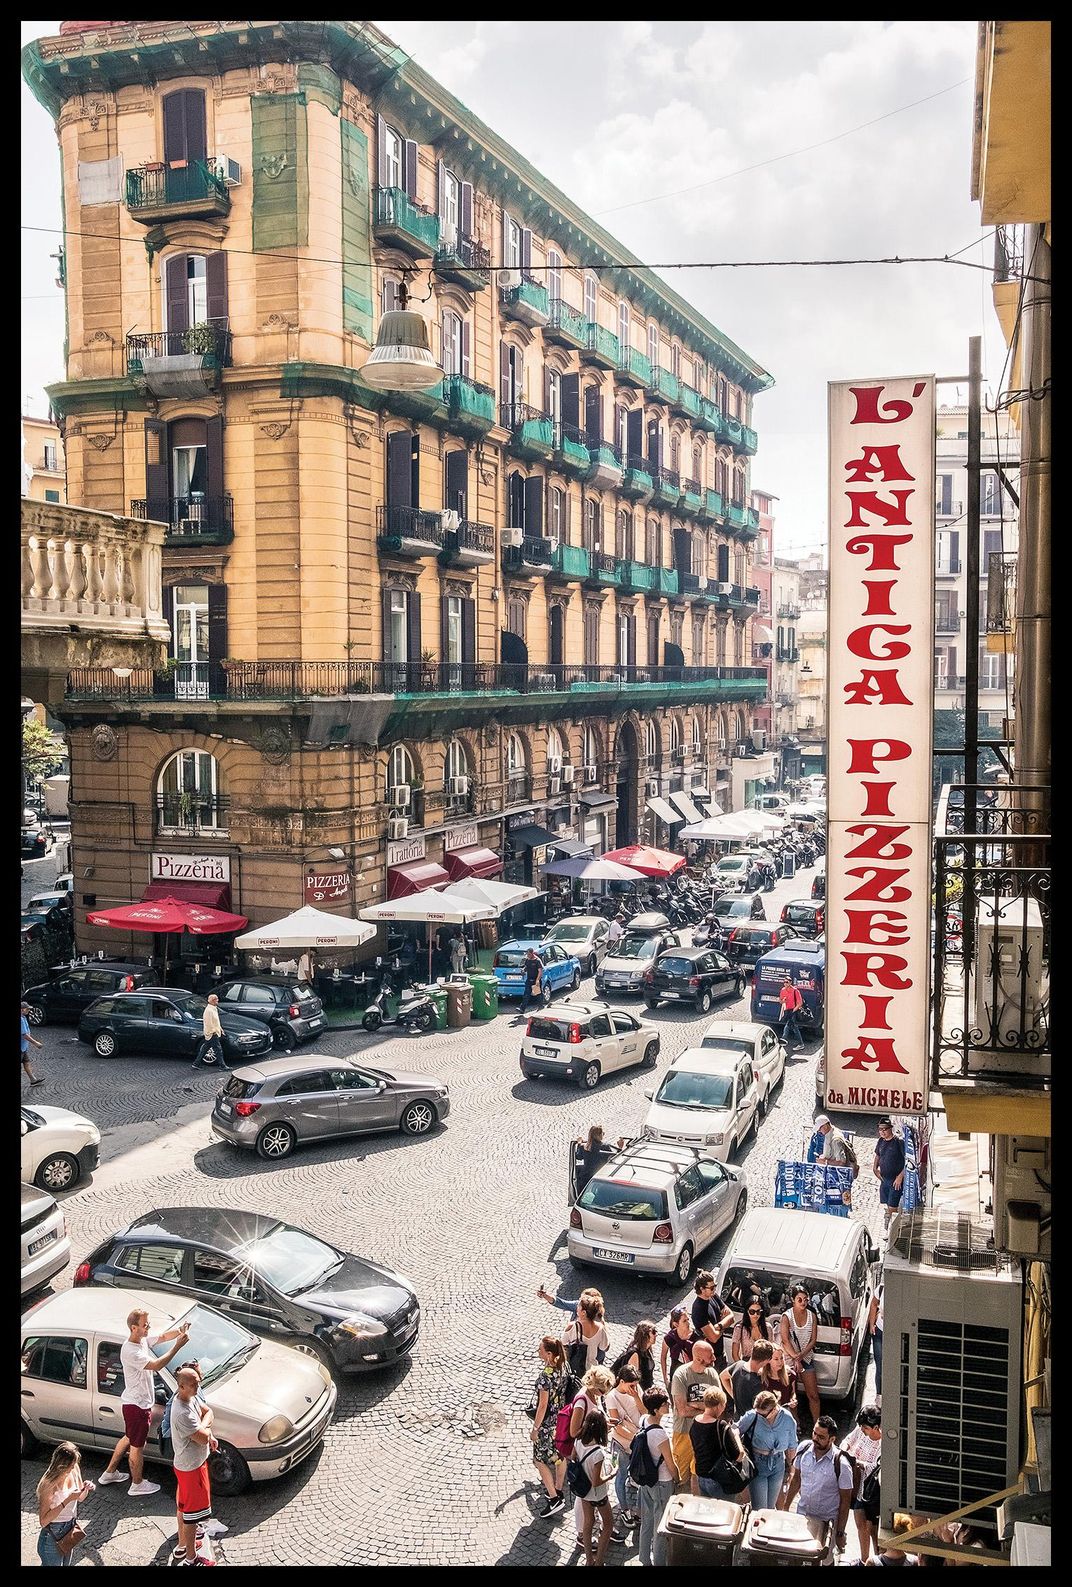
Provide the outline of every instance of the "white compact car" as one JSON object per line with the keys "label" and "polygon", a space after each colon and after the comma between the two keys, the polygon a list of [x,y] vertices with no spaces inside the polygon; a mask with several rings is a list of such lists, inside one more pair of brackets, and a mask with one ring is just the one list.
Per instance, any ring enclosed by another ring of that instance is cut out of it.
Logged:
{"label": "white compact car", "polygon": [[53,1193],[69,1189],[97,1167],[101,1136],[98,1127],[83,1116],[65,1109],[35,1104],[21,1106],[21,1180]]}
{"label": "white compact car", "polygon": [[594,975],[607,954],[609,922],[604,916],[571,915],[559,921],[546,934],[544,940],[557,943],[567,954],[579,959],[583,975]]}
{"label": "white compact car", "polygon": [[648,1094],[652,1101],[644,1122],[643,1135],[648,1139],[672,1145],[686,1145],[703,1149],[706,1155],[725,1163],[758,1124],[761,1089],[750,1055],[689,1047],[666,1070],[657,1091]]}
{"label": "white compact car", "polygon": [[745,1055],[749,1057],[758,1076],[761,1090],[759,1110],[760,1120],[765,1116],[772,1092],[784,1080],[785,1062],[785,1050],[776,1032],[768,1026],[744,1022],[715,1020],[705,1033],[700,1044],[703,1050],[729,1054],[735,1058]]}
{"label": "white compact car", "polygon": [[594,1089],[603,1074],[641,1063],[655,1065],[661,1046],[660,1028],[621,1009],[612,1009],[601,1003],[589,1004],[567,1003],[529,1017],[519,1063],[525,1078],[558,1077],[575,1079],[582,1089]]}

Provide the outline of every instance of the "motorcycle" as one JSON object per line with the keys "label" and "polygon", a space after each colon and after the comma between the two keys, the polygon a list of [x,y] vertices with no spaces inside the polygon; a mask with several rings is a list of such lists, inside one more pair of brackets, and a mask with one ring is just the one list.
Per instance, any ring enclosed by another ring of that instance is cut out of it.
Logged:
{"label": "motorcycle", "polygon": [[366,1008],[362,1017],[362,1026],[366,1032],[375,1033],[384,1025],[394,1024],[411,1031],[427,1032],[435,1028],[437,1021],[436,1007],[431,998],[425,993],[413,988],[405,988],[400,992],[396,1013],[390,1014],[390,989],[385,979]]}
{"label": "motorcycle", "polygon": [[717,916],[714,911],[708,911],[702,920],[695,928],[693,932],[693,944],[697,946],[708,946],[712,948],[720,948],[723,940],[723,932]]}

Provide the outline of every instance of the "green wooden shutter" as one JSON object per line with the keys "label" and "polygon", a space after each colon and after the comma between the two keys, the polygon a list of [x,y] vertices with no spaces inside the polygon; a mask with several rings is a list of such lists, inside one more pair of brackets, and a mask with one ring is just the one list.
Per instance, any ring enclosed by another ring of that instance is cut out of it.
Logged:
{"label": "green wooden shutter", "polygon": [[251,101],[253,153],[253,250],[260,251],[304,245],[308,240],[308,162],[305,94],[252,96]]}
{"label": "green wooden shutter", "polygon": [[343,117],[339,122],[342,145],[342,280],[344,329],[355,333],[371,344],[374,334],[368,162],[368,141],[363,131]]}

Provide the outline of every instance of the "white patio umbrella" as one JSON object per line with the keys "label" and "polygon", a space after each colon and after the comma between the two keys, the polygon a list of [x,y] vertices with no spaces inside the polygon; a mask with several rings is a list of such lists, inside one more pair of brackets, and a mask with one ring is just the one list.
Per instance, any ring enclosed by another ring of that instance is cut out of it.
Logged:
{"label": "white patio umbrella", "polygon": [[765,812],[753,809],[733,812],[733,818],[745,823],[754,831],[778,831],[785,825],[784,819],[770,812]]}
{"label": "white patio umbrella", "polygon": [[309,947],[323,947],[338,948],[355,947],[368,941],[375,936],[375,929],[362,921],[321,911],[311,906],[306,906],[280,919],[245,933],[235,940],[235,948],[252,950],[273,949],[297,949]]}
{"label": "white patio umbrella", "polygon": [[[366,907],[360,911],[361,919],[369,921],[399,921],[415,923],[468,924],[474,921],[497,918],[500,911],[495,905],[466,896],[453,887],[439,889],[425,889],[413,894]],[[432,946],[431,933],[428,933],[428,972],[430,981]]]}
{"label": "white patio umbrella", "polygon": [[609,880],[624,881],[643,881],[648,879],[640,871],[617,862],[599,857],[578,856],[544,865],[542,869],[544,874],[567,877],[583,881]]}
{"label": "white patio umbrella", "polygon": [[753,836],[759,829],[749,823],[741,822],[736,815],[724,814],[709,817],[702,821],[683,827],[678,835],[681,838],[704,840],[732,839]]}
{"label": "white patio umbrella", "polygon": [[532,887],[473,877],[450,883],[449,890],[453,895],[468,898],[477,903],[485,903],[494,909],[497,915],[517,905],[539,896],[539,890]]}

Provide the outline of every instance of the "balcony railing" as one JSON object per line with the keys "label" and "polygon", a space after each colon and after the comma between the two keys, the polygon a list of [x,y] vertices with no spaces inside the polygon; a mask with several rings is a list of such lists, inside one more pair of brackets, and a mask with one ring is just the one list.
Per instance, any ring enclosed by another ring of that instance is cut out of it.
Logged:
{"label": "balcony railing", "polygon": [[673,596],[679,594],[679,581],[677,569],[660,568],[655,570],[657,574],[657,579],[654,589],[661,595]]}
{"label": "balcony railing", "polygon": [[614,489],[621,485],[623,478],[623,464],[621,454],[616,446],[596,435],[589,434],[584,437],[588,449],[589,469],[586,477],[589,484],[598,489]]}
{"label": "balcony railing", "polygon": [[784,604],[777,607],[777,615],[778,619],[796,620],[800,618],[801,614],[801,609],[798,605],[792,604]]}
{"label": "balcony railing", "polygon": [[624,493],[644,499],[649,499],[653,492],[654,484],[649,463],[641,454],[627,454],[625,458],[625,472],[622,483]]}
{"label": "balcony railing", "polygon": [[935,630],[938,635],[951,635],[959,632],[961,619],[959,612],[940,611],[936,617]]}
{"label": "balcony railing", "polygon": [[702,512],[704,504],[703,488],[700,481],[695,479],[684,478],[681,483],[682,498],[681,505],[682,511],[697,517]]}
{"label": "balcony railing", "polygon": [[590,465],[587,434],[575,424],[559,421],[554,424],[555,452],[562,466],[586,473]]}
{"label": "balcony railing", "polygon": [[612,553],[589,548],[590,571],[589,576],[591,582],[602,584],[612,584],[617,585],[620,581],[618,561]]}
{"label": "balcony railing", "polygon": [[491,271],[489,251],[481,243],[470,237],[459,234],[451,241],[443,239],[434,257],[434,271],[442,278],[456,282],[471,291],[479,290],[488,285]]}
{"label": "balcony railing", "polygon": [[130,332],[126,339],[127,373],[133,377],[147,374],[146,361],[188,355],[201,355],[203,369],[220,369],[230,366],[232,359],[232,334],[225,324],[204,323],[179,331],[165,331],[154,333]]}
{"label": "balcony railing", "polygon": [[585,580],[589,578],[591,571],[591,563],[589,551],[585,547],[568,545],[560,542],[553,547],[552,571],[563,578],[570,579]]}
{"label": "balcony railing", "polygon": [[141,520],[162,521],[168,525],[165,544],[174,545],[190,543],[220,545],[230,544],[233,539],[233,500],[231,496],[207,497],[194,494],[184,497],[131,500],[130,517]]}
{"label": "balcony railing", "polygon": [[749,454],[754,454],[758,448],[758,436],[755,430],[742,423],[741,428],[740,446],[743,451]]}
{"label": "balcony railing", "polygon": [[962,562],[958,559],[950,560],[948,559],[944,562],[939,562],[935,568],[935,574],[939,577],[959,576],[962,570]]}
{"label": "balcony railing", "polygon": [[156,794],[156,825],[158,831],[180,830],[207,835],[215,833],[225,836],[230,799],[226,795],[189,792]]}
{"label": "balcony railing", "polygon": [[730,503],[726,510],[726,516],[732,528],[746,528],[748,524],[747,510],[742,504]]}
{"label": "balcony railing", "polygon": [[503,427],[513,432],[512,443],[514,450],[524,455],[548,457],[555,451],[555,424],[550,416],[523,402],[500,404],[500,422]]}
{"label": "balcony railing", "polygon": [[457,530],[443,530],[444,551],[449,552],[460,562],[485,561],[494,557],[495,538],[493,526],[462,519]]}
{"label": "balcony railing", "polygon": [[[964,799],[964,788],[942,791],[934,843],[934,903],[932,963],[932,1084],[987,1082],[1019,1089],[1044,1089],[1050,1085],[1052,1070],[1050,1003],[1051,918],[1052,914],[1048,832],[1036,830],[1049,820],[1049,811],[977,804],[976,833],[959,832],[955,801]],[[1023,799],[1025,791],[1006,786],[996,797],[1008,801]],[[977,800],[994,797],[993,790],[976,789]],[[1033,830],[1009,830],[1026,821]]]}
{"label": "balcony railing", "polygon": [[658,570],[645,564],[629,559],[619,559],[619,583],[624,588],[641,593],[654,589],[657,583]]}
{"label": "balcony railing", "polygon": [[937,516],[958,518],[963,515],[964,507],[963,501],[950,499],[944,507],[939,499],[936,503],[935,511]]}
{"label": "balcony railing", "polygon": [[660,367],[655,367],[652,371],[651,389],[654,394],[676,403],[680,397],[681,384],[678,376]]}
{"label": "balcony railing", "polygon": [[503,549],[503,566],[509,571],[521,571],[527,569],[546,571],[551,568],[553,559],[553,548],[551,540],[543,537],[525,535],[520,546],[508,546]]}
{"label": "balcony railing", "polygon": [[661,466],[652,473],[655,498],[676,505],[681,495],[680,473],[670,468]]}
{"label": "balcony railing", "polygon": [[528,773],[510,773],[507,778],[505,792],[506,805],[524,804],[531,799],[531,779]]}
{"label": "balcony railing", "polygon": [[547,340],[555,341],[578,350],[585,345],[588,322],[583,314],[561,298],[549,299],[549,317],[544,333]]}
{"label": "balcony railing", "polygon": [[695,420],[699,421],[702,416],[702,405],[703,399],[696,389],[682,383],[680,393],[680,405],[683,411]]}
{"label": "balcony railing", "polygon": [[129,523],[110,514],[23,499],[21,510],[21,610],[25,666],[30,636],[44,640],[53,632],[62,642],[64,668],[71,658],[72,635],[76,635],[75,648],[104,640],[147,641],[158,647],[169,635],[161,610],[160,554],[165,532],[156,522]]}
{"label": "balcony railing", "polygon": [[758,608],[760,600],[760,590],[756,587],[745,587],[743,593],[743,604],[750,606],[754,606]]}
{"label": "balcony railing", "polygon": [[128,210],[135,219],[149,221],[164,217],[177,218],[183,215],[228,215],[231,205],[229,190],[220,176],[204,161],[195,161],[185,166],[173,169],[162,165],[149,165],[128,170],[126,176],[125,196]]}
{"label": "balcony railing", "polygon": [[396,554],[426,555],[442,550],[444,545],[441,514],[407,506],[384,504],[377,507],[379,549]]}
{"label": "balcony railing", "polygon": [[[536,665],[505,663],[314,661],[278,661],[256,662],[228,661],[208,668],[209,698],[235,702],[289,700],[355,695],[448,694],[459,692],[526,694],[566,694],[575,690],[618,690],[653,686],[680,685],[720,692],[722,685],[736,685],[732,695],[753,698],[766,692],[766,672],[760,667]],[[177,690],[191,681],[170,670],[135,669],[128,679],[119,680],[110,667],[77,669],[68,674],[66,698],[72,701],[96,701],[119,705],[190,697]]]}
{"label": "balcony railing", "polygon": [[721,494],[716,490],[708,488],[704,494],[703,512],[706,519],[720,519],[723,514],[723,504]]}
{"label": "balcony railing", "polygon": [[451,424],[455,429],[483,434],[495,424],[495,395],[491,388],[456,373],[445,377],[442,386],[442,400],[448,406]]}
{"label": "balcony railing", "polygon": [[650,386],[652,374],[650,359],[647,355],[631,347],[622,347],[619,340],[619,353],[617,367],[619,377],[634,385],[646,387]]}
{"label": "balcony railing", "polygon": [[438,216],[414,201],[401,187],[376,187],[375,192],[375,212],[374,229],[378,238],[394,242],[416,257],[426,257],[434,255],[438,249],[440,237],[440,224]]}
{"label": "balcony railing", "polygon": [[780,662],[793,663],[798,662],[800,653],[798,647],[792,647],[778,646],[776,650],[776,660]]}
{"label": "balcony railing", "polygon": [[582,361],[610,369],[617,367],[619,360],[619,341],[617,335],[592,321],[586,321],[586,329],[585,342],[581,352]]}
{"label": "balcony railing", "polygon": [[532,277],[524,275],[519,286],[501,292],[501,307],[505,313],[530,325],[546,326],[550,311],[550,302],[547,287]]}

